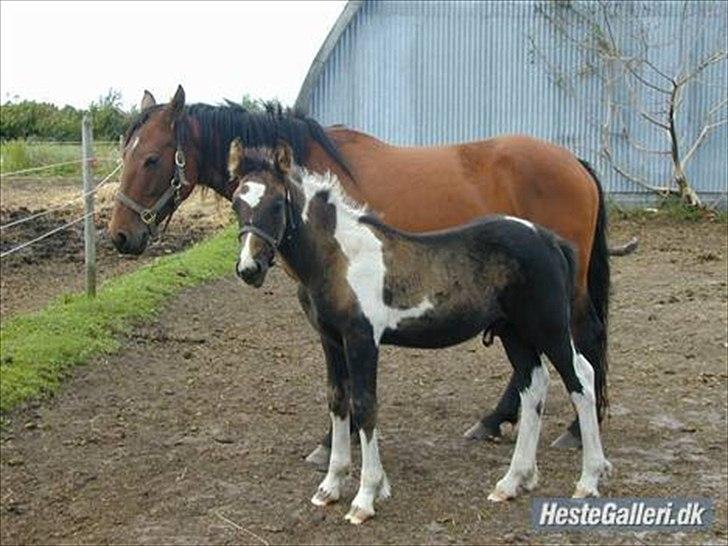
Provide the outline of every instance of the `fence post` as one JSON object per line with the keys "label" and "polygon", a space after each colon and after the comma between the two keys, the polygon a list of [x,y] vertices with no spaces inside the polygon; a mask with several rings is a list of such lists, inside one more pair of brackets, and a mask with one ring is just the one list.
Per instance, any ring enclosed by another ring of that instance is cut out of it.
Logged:
{"label": "fence post", "polygon": [[93,148],[92,119],[90,113],[85,113],[82,122],[82,158],[84,203],[84,212],[85,216],[84,224],[85,283],[87,296],[95,297],[96,293],[96,231],[94,221],[94,205],[92,161],[93,157]]}

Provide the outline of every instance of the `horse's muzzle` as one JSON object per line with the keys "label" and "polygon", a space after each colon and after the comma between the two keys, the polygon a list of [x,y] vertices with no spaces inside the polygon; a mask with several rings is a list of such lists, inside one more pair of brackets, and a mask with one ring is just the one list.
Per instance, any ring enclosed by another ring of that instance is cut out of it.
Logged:
{"label": "horse's muzzle", "polygon": [[237,276],[247,284],[257,288],[261,287],[265,280],[268,268],[268,265],[255,259],[255,268],[248,267],[242,270],[240,266],[240,260],[238,260],[236,264],[236,270]]}
{"label": "horse's muzzle", "polygon": [[122,254],[135,255],[139,255],[143,253],[147,245],[149,237],[149,233],[145,231],[138,235],[133,235],[122,230],[117,230],[116,232],[110,233],[111,240],[118,252]]}

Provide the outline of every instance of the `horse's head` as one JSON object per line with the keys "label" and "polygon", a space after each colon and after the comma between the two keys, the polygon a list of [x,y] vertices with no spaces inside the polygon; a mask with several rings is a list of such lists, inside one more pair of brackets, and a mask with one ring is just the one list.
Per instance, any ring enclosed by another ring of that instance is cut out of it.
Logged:
{"label": "horse's head", "polygon": [[108,226],[109,235],[118,251],[127,254],[139,254],[143,252],[149,240],[161,222],[172,214],[182,200],[191,194],[194,166],[185,154],[189,152],[189,143],[184,136],[183,123],[185,96],[183,88],[179,86],[172,100],[167,105],[157,105],[151,93],[145,91],[141,104],[141,112],[125,136],[122,153],[123,165],[120,187]]}
{"label": "horse's head", "polygon": [[240,227],[240,239],[242,247],[236,269],[238,276],[248,284],[258,287],[262,285],[278,248],[283,239],[289,219],[287,201],[289,197],[287,177],[292,167],[292,151],[287,143],[279,143],[273,151],[262,149],[245,149],[240,139],[234,139],[230,146],[228,165],[231,180],[237,184],[232,201],[232,206]]}

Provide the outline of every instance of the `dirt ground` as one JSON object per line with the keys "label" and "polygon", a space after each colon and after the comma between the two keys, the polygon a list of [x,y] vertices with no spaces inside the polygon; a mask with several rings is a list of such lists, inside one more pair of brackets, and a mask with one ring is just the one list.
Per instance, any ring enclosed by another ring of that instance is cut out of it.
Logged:
{"label": "dirt ground", "polygon": [[[56,295],[85,289],[83,223],[80,222],[3,259],[1,263],[0,288],[0,315],[4,320],[16,313],[40,309]],[[178,251],[202,239],[226,220],[228,206],[218,203],[211,196],[204,199],[191,198],[177,213],[167,232],[141,256],[121,256],[114,248],[106,234],[106,225],[113,202],[114,186],[110,185],[99,191],[95,221],[98,236],[97,255],[97,274],[99,283],[132,270],[158,256]],[[47,179],[19,179],[4,181],[0,187],[0,226],[69,202],[80,193],[79,182],[71,179]],[[0,252],[5,252],[67,223],[83,215],[83,201],[79,200],[68,207],[0,231]]]}
{"label": "dirt ground", "polygon": [[623,497],[701,496],[714,499],[718,510],[713,530],[697,534],[539,534],[530,529],[531,496],[569,496],[580,473],[580,453],[548,448],[571,418],[571,407],[553,372],[539,455],[541,482],[536,492],[505,504],[489,504],[486,495],[506,470],[513,448],[512,442],[467,444],[460,436],[483,410],[495,404],[510,371],[498,343],[486,350],[477,340],[445,351],[384,349],[380,366],[381,453],[393,488],[393,498],[377,505],[377,518],[357,529],[342,519],[356,490],[352,479],[340,503],[323,510],[308,503],[323,475],[302,461],[327,426],[322,355],[296,303],[294,284],[276,269],[263,289],[255,291],[230,277],[186,292],[169,304],[156,322],[139,328],[119,353],[77,369],[54,399],[32,404],[11,414],[1,438],[0,542],[4,544],[95,543],[193,544],[210,543],[584,543],[727,543],[726,507],[728,482],[726,453],[727,351],[726,225],[620,221],[613,226],[612,239],[619,242],[637,234],[642,242],[637,254],[613,260],[613,302],[611,314],[611,416],[603,433],[606,453],[616,473],[601,489],[604,495]]}

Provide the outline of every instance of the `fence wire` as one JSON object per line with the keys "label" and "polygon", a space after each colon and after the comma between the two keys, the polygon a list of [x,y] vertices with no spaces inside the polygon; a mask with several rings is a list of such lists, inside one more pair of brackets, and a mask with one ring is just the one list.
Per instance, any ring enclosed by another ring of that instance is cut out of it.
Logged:
{"label": "fence wire", "polygon": [[57,211],[67,208],[74,203],[85,198],[87,196],[95,193],[100,189],[102,185],[106,184],[111,178],[115,174],[119,171],[122,165],[120,164],[114,169],[91,190],[80,195],[63,204],[51,208],[11,222],[6,224],[0,225],[0,231],[26,222],[35,219],[42,217]]}
{"label": "fence wire", "polygon": [[[0,173],[0,178],[6,178],[28,173],[41,171],[63,166],[84,163],[83,159],[78,160],[74,160],[45,165],[43,166],[19,170],[6,173]],[[116,161],[116,158],[108,157],[103,158],[93,158],[86,160],[90,162],[99,161]]]}

